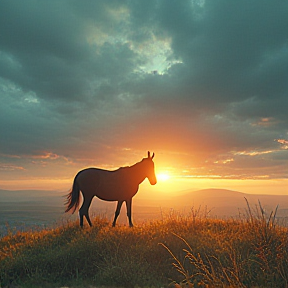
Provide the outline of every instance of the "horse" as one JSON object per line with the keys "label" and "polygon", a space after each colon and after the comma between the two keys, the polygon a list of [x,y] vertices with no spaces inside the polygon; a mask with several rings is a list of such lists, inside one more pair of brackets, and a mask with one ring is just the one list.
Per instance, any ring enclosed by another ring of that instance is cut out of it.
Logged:
{"label": "horse", "polygon": [[133,198],[137,192],[141,183],[142,183],[147,177],[151,185],[155,185],[157,181],[155,174],[153,158],[154,158],[154,152],[151,157],[148,150],[148,157],[137,163],[131,166],[125,167],[121,167],[118,169],[113,171],[96,168],[89,168],[79,171],[75,177],[71,191],[67,196],[67,203],[66,201],[67,208],[65,212],[72,210],[73,214],[79,206],[80,202],[80,190],[83,197],[83,202],[81,208],[79,209],[80,227],[83,228],[83,217],[84,215],[91,228],[92,226],[88,211],[91,203],[94,196],[106,201],[118,201],[112,226],[115,227],[117,218],[118,218],[123,203],[125,200],[127,213],[129,222],[129,226],[133,227],[131,216],[132,197]]}

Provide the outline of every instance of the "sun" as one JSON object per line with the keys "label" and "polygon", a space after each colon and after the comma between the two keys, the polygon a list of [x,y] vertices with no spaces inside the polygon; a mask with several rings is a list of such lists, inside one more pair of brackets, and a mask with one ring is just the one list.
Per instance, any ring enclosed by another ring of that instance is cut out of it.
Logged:
{"label": "sun", "polygon": [[170,179],[170,178],[169,174],[165,173],[157,173],[157,180],[162,181],[166,181]]}

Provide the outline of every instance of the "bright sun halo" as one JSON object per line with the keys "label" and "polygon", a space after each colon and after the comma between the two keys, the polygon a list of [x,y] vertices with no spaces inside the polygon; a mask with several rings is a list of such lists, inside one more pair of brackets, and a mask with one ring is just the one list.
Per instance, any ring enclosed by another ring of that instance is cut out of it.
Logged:
{"label": "bright sun halo", "polygon": [[157,179],[160,181],[165,181],[169,179],[171,177],[166,173],[161,173],[157,174]]}

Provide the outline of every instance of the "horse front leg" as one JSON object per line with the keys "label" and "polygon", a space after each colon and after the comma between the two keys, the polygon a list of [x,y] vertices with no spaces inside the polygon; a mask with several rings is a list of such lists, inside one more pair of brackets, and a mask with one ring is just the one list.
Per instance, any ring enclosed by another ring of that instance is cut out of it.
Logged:
{"label": "horse front leg", "polygon": [[132,215],[132,198],[129,199],[124,202],[126,202],[127,214],[129,221],[129,226],[132,227],[133,227],[132,218],[131,213]]}
{"label": "horse front leg", "polygon": [[115,213],[115,215],[112,225],[112,227],[115,227],[116,223],[116,221],[120,213],[121,207],[123,203],[123,201],[118,201],[117,206]]}

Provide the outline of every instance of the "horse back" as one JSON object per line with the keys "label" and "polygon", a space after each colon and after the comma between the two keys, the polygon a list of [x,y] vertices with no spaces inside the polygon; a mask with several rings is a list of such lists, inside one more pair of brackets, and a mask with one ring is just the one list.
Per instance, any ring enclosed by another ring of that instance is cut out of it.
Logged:
{"label": "horse back", "polygon": [[76,179],[78,185],[84,197],[89,196],[96,196],[103,200],[110,201],[115,201],[124,200],[128,199],[132,197],[137,193],[138,189],[138,184],[133,181],[129,175],[128,168],[120,168],[114,171],[112,171],[96,168],[89,168],[81,171],[77,174]]}

